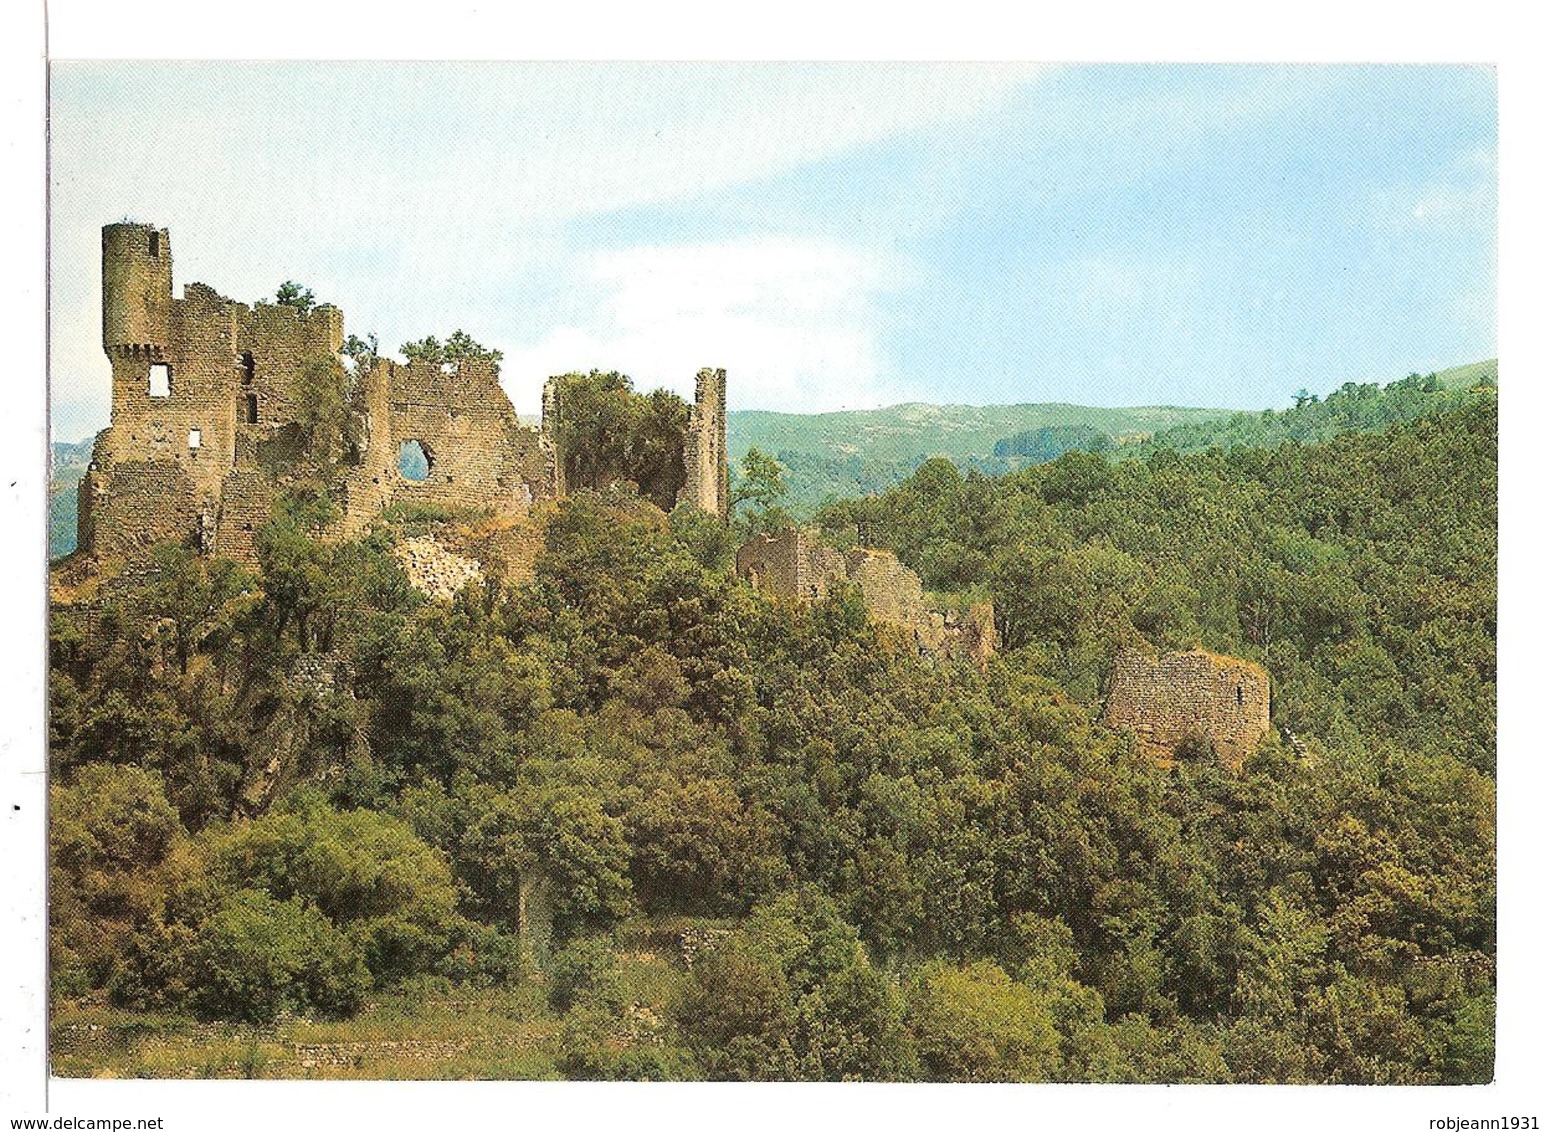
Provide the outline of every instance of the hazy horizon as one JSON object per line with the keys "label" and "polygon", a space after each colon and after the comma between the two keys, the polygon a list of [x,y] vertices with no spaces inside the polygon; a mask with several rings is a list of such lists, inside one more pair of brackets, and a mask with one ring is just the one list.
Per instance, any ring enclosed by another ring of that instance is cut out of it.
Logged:
{"label": "hazy horizon", "polygon": [[51,410],[55,436],[83,439],[108,423],[108,366],[100,348],[99,227],[129,214],[171,229],[176,291],[196,280],[247,303],[296,278],[345,311],[346,331],[378,333],[385,353],[407,340],[461,328],[504,352],[503,381],[519,412],[533,415],[548,374],[602,367],[687,393],[700,365],[727,367],[731,407],[803,414],[906,404],[1283,407],[1300,386],[1322,393],[1347,381],[1385,381],[1495,357],[1496,89],[1489,69],[1458,66],[1181,66],[509,64],[65,62],[51,66]]}

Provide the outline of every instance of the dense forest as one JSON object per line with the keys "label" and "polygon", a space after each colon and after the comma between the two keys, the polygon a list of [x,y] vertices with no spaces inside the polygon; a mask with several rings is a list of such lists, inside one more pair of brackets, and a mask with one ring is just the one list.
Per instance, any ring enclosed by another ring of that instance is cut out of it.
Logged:
{"label": "dense forest", "polygon": [[729,418],[729,450],[739,459],[751,446],[776,457],[786,469],[789,489],[784,506],[792,514],[806,519],[826,503],[882,492],[904,481],[930,458],[945,457],[963,471],[998,477],[1076,450],[1105,453],[1112,459],[1143,459],[1160,450],[1186,451],[1324,441],[1352,431],[1374,431],[1465,403],[1477,388],[1495,385],[1498,365],[1491,360],[1423,375],[1417,373],[1385,384],[1348,382],[1324,397],[1301,390],[1288,408],[1247,412],[1159,407],[1123,409],[1052,405],[983,407],[906,405],[881,410],[799,416],[734,411]]}
{"label": "dense forest", "polygon": [[[412,591],[389,551],[404,516],[351,543],[319,541],[326,500],[296,498],[263,533],[257,573],[168,546],[147,583],[53,611],[50,646],[52,990],[57,1010],[99,1003],[140,1021],[184,1017],[261,1026],[288,1016],[343,1018],[443,997],[517,996],[536,1051],[525,1072],[576,1077],[1417,1083],[1489,1081],[1494,1071],[1496,400],[1485,387],[1375,432],[1345,432],[1314,443],[1155,450],[1133,459],[1079,451],[996,478],[930,459],[894,489],[820,511],[826,537],[892,548],[942,595],[993,600],[1005,650],[986,667],[930,662],[843,591],[816,603],[782,603],[745,586],[729,569],[738,534],[779,517],[768,491],[732,527],[618,492],[577,494],[554,511],[531,584],[471,586],[450,606]],[[1272,675],[1275,730],[1238,773],[1191,744],[1165,769],[1095,721],[1115,651],[1138,638],[1166,647],[1197,643],[1264,662]]]}

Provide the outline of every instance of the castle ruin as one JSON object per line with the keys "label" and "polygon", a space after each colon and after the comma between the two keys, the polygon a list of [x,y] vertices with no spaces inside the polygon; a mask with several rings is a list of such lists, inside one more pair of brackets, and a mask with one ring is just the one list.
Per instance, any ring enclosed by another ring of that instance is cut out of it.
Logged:
{"label": "castle ruin", "polygon": [[1132,731],[1142,750],[1166,765],[1171,765],[1181,745],[1192,738],[1209,741],[1221,762],[1237,770],[1270,729],[1270,688],[1268,671],[1254,662],[1197,649],[1159,654],[1140,649],[1126,649],[1115,659],[1103,721],[1109,728]]}
{"label": "castle ruin", "polygon": [[[133,561],[159,542],[176,541],[251,564],[255,559],[255,535],[312,442],[317,389],[340,375],[344,315],[337,307],[237,302],[200,283],[189,283],[175,299],[169,232],[151,224],[108,224],[102,231],[103,345],[112,365],[112,425],[97,435],[91,465],[80,485],[78,547],[92,560]],[[350,412],[358,427],[341,439],[342,455],[328,491],[340,509],[336,535],[355,535],[391,505],[409,503],[486,511],[498,518],[521,520],[535,503],[564,496],[552,435],[519,420],[490,360],[398,363],[378,358],[351,375]],[[684,486],[678,497],[725,520],[728,512],[724,370],[703,370],[683,441]],[[412,477],[400,470],[403,451],[415,448],[424,475]]]}
{"label": "castle ruin", "polygon": [[890,551],[861,547],[842,552],[824,544],[808,532],[793,526],[775,533],[756,536],[740,548],[736,556],[737,573],[757,589],[786,599],[810,601],[822,599],[843,586],[854,587],[873,619],[911,632],[922,655],[968,659],[983,666],[999,647],[990,604],[976,603],[965,612],[936,610],[929,605],[921,580]]}

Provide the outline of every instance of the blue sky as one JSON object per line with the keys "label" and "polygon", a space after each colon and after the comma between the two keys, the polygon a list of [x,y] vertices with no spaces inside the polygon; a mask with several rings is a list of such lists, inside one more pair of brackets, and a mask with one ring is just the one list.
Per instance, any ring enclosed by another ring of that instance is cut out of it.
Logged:
{"label": "blue sky", "polygon": [[1283,406],[1300,385],[1323,391],[1349,380],[1383,380],[1495,355],[1496,85],[1490,70],[1464,67],[1350,67],[167,63],[64,63],[51,68],[53,402],[55,438],[78,439],[107,423],[108,368],[99,346],[99,226],[127,215],[171,228],[177,286],[197,280],[249,302],[293,277],[344,308],[348,330],[377,332],[385,346],[460,327],[507,354],[502,377],[520,411],[534,413],[547,374],[599,366],[687,392],[700,365],[726,366],[732,407],[812,411],[906,401]]}

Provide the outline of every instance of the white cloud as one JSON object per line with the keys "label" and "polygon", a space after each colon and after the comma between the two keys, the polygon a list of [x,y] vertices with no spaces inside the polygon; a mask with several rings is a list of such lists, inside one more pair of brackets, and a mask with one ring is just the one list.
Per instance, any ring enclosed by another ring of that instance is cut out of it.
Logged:
{"label": "white cloud", "polygon": [[1484,182],[1469,185],[1443,184],[1431,186],[1425,189],[1411,211],[1412,219],[1424,223],[1446,223],[1450,222],[1494,219],[1496,198],[1494,185]]}
{"label": "white cloud", "polygon": [[506,352],[503,377],[520,411],[533,412],[544,376],[595,368],[628,372],[642,388],[663,385],[683,393],[692,391],[694,374],[703,366],[727,368],[732,407],[811,411],[880,404],[906,396],[891,381],[878,343],[876,297],[902,280],[898,267],[854,250],[817,241],[767,237],[708,244],[634,248],[597,254],[583,274],[600,293],[593,315],[552,329],[530,346]]}

